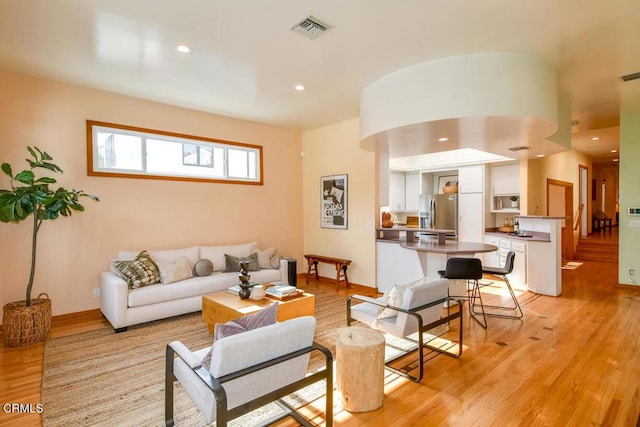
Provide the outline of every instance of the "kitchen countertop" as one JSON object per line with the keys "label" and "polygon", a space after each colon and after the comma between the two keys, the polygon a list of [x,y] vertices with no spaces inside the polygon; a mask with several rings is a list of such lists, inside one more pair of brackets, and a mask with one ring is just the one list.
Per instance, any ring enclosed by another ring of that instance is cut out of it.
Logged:
{"label": "kitchen countertop", "polygon": [[443,244],[438,243],[437,239],[430,239],[432,240],[417,242],[400,241],[401,246],[418,251],[434,253],[469,255],[479,253],[497,251],[497,246],[482,243],[453,241],[447,241]]}
{"label": "kitchen countertop", "polygon": [[485,230],[485,235],[494,235],[503,238],[507,238],[517,240],[535,242],[551,242],[549,233],[529,231],[526,232],[526,237],[517,235],[513,233],[506,232],[502,232],[495,230]]}

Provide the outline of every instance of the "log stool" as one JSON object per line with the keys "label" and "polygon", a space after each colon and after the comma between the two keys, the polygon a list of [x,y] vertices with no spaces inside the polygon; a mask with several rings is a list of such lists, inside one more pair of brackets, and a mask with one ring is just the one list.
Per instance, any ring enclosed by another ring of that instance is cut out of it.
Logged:
{"label": "log stool", "polygon": [[342,397],[342,405],[345,410],[352,412],[363,412],[375,410],[382,406],[384,395],[384,378],[385,338],[381,332],[368,328],[351,326],[338,329],[336,336],[336,366],[337,388]]}

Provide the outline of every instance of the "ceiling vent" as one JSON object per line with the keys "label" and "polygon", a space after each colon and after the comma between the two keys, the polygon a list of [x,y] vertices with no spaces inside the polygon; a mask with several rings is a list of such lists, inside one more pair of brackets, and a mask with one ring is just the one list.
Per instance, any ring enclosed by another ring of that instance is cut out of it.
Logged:
{"label": "ceiling vent", "polygon": [[620,79],[626,82],[638,79],[640,79],[640,72],[630,74],[621,76]]}
{"label": "ceiling vent", "polygon": [[309,16],[291,28],[291,30],[312,40],[317,38],[324,34],[333,27],[323,22],[317,18],[312,16]]}
{"label": "ceiling vent", "polygon": [[515,146],[517,147],[512,147],[508,148],[510,151],[515,152],[523,150],[529,150],[532,148],[528,146]]}

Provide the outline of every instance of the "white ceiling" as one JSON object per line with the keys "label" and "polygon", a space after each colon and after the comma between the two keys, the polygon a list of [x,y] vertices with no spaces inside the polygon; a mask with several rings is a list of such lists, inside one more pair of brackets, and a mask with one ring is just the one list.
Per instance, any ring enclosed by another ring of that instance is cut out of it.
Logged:
{"label": "white ceiling", "polygon": [[[560,89],[571,105],[575,147],[599,158],[618,146],[619,99],[626,85],[640,85],[640,81],[622,83],[618,76],[640,72],[640,0],[456,0],[452,1],[414,0],[385,1],[381,0],[235,0],[0,0],[0,69],[57,80],[199,110],[301,130],[307,130],[359,116],[359,96],[364,87],[383,76],[407,66],[434,59],[474,52],[510,51],[536,53],[557,67]],[[309,14],[335,26],[317,40],[308,40],[289,29]],[[184,42],[192,48],[191,54],[179,54],[173,47]],[[294,84],[305,84],[304,92],[294,91]],[[598,144],[590,138],[602,134]]]}

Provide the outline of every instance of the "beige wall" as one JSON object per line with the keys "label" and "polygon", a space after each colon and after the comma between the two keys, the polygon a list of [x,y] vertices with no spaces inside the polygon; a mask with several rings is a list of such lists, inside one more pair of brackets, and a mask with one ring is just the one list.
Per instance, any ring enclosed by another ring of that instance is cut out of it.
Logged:
{"label": "beige wall", "polygon": [[[359,119],[353,119],[303,133],[303,186],[304,252],[351,259],[353,263],[349,268],[349,277],[351,282],[375,288],[375,255],[376,191],[377,175],[375,154],[359,148]],[[348,230],[320,228],[320,178],[325,175],[348,174]],[[335,277],[336,272],[334,266],[319,264],[320,275],[327,277]]]}
{"label": "beige wall", "polygon": [[577,213],[579,202],[579,166],[584,165],[589,168],[588,179],[590,184],[592,173],[592,162],[589,157],[575,150],[569,150],[557,154],[538,159],[527,161],[527,170],[528,174],[527,179],[526,212],[531,215],[547,215],[547,178],[562,181],[573,183],[573,206],[574,210],[573,214],[574,218]]}
{"label": "beige wall", "polygon": [[[0,72],[0,162],[9,162],[16,169],[25,167],[26,145],[35,145],[49,152],[65,172],[58,178],[61,185],[83,189],[100,197],[100,202],[86,202],[86,212],[44,224],[39,235],[37,270],[33,296],[45,291],[53,299],[53,314],[60,314],[97,308],[100,300],[92,298],[92,290],[99,287],[99,274],[118,250],[176,248],[200,244],[221,244],[257,241],[260,248],[278,246],[281,254],[294,256],[302,269],[302,185],[301,136],[299,132],[199,112],[59,83]],[[85,123],[88,119],[255,144],[264,146],[264,186],[259,186],[95,177],[87,177]],[[30,231],[28,223],[14,224],[0,223],[0,269],[1,273],[0,304],[23,299],[29,270],[30,252]],[[0,188],[7,188],[8,180],[2,175]],[[354,187],[359,189],[358,174],[353,175]],[[354,202],[354,215],[363,207]]]}

